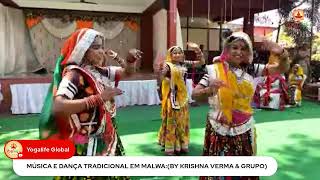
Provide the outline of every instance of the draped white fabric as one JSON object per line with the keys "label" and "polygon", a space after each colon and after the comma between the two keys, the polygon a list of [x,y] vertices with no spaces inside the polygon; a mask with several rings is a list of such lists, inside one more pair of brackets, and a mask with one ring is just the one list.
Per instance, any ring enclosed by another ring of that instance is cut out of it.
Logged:
{"label": "draped white fabric", "polygon": [[[12,97],[12,107],[11,105],[12,114],[40,113],[46,95],[50,84],[48,83],[44,83],[42,84],[16,84],[10,85]],[[157,85],[156,80],[143,80],[139,81],[120,81],[118,87],[124,91],[124,94],[115,98],[116,103],[117,107],[122,107],[134,105],[156,105],[160,104],[159,96],[156,89]]]}
{"label": "draped white fabric", "polygon": [[195,100],[193,100],[191,95],[192,95],[193,86],[193,82],[192,79],[187,79],[186,82],[187,89],[188,95],[188,102],[191,103],[195,102]]}
{"label": "draped white fabric", "polygon": [[125,92],[124,93],[124,94],[120,96],[116,96],[115,100],[117,108],[118,107],[122,107],[136,105],[155,105],[160,104],[160,101],[157,90],[157,84],[156,80],[140,80],[136,81],[120,81],[119,85],[118,87]]}
{"label": "draped white fabric", "polygon": [[120,34],[124,27],[124,22],[116,21],[111,21],[101,24],[94,22],[94,29],[104,34],[104,37],[107,39],[113,39]]}
{"label": "draped white fabric", "polygon": [[57,57],[59,57],[61,48],[65,39],[58,38],[53,35],[45,28],[43,23],[39,23],[31,28],[29,31],[31,40],[31,46],[32,44],[33,51],[37,59],[40,63],[42,67],[46,69],[49,72],[53,72],[55,67]]}
{"label": "draped white fabric", "polygon": [[[261,101],[260,108],[280,109],[280,93],[270,93],[270,96],[271,100],[268,105],[265,106]],[[263,96],[266,92],[267,90],[264,89],[260,91],[260,96],[263,97]]]}
{"label": "draped white fabric", "polygon": [[50,84],[48,83],[44,84],[14,84],[10,85],[11,92],[12,96],[12,104],[11,108],[12,114],[19,114],[36,113],[40,113]]}
{"label": "draped white fabric", "polygon": [[[38,70],[44,68],[50,72],[54,70],[56,60],[60,53],[61,48],[65,39],[69,36],[76,30],[76,21],[66,23],[57,18],[45,18],[39,23],[28,29],[25,22],[25,17],[22,10],[4,6],[0,3],[0,76],[23,73],[24,72],[33,72]],[[140,30],[134,31],[124,25],[124,22],[106,22],[101,24],[94,23],[94,28],[99,30],[106,34],[105,46],[113,49],[119,53],[121,57],[126,57],[129,49],[134,48],[140,48]],[[111,65],[117,65],[114,61]],[[139,69],[140,65],[138,63],[137,68]]]}
{"label": "draped white fabric", "polygon": [[40,68],[40,65],[34,55],[30,45],[30,39],[25,23],[25,19],[22,10],[8,7],[4,6],[0,3],[0,76],[17,73],[27,72],[31,72],[36,70]]}
{"label": "draped white fabric", "polygon": [[[167,10],[163,9],[159,11],[153,16],[153,56],[154,54],[153,61],[153,67],[156,72],[160,63],[166,58],[167,49]],[[174,21],[176,24],[176,45],[181,47],[181,48],[185,47],[183,45],[182,33],[181,28],[180,17],[178,12],[177,10],[176,16],[176,20]]]}
{"label": "draped white fabric", "polygon": [[159,11],[153,16],[153,49],[154,61],[152,62],[156,62],[156,60],[158,57],[162,57],[163,59],[166,57],[167,47],[167,10],[163,9]]}
{"label": "draped white fabric", "polygon": [[70,23],[63,23],[60,19],[56,18],[43,18],[41,21],[42,24],[47,31],[52,35],[57,38],[61,38],[60,39],[69,37],[76,29],[77,26],[76,21],[74,21]]}
{"label": "draped white fabric", "polygon": [[254,89],[256,89],[257,85],[264,82],[265,78],[264,76],[259,76],[255,78],[254,78],[253,82],[254,86]]}
{"label": "draped white fabric", "polygon": [[[49,83],[44,83],[40,84],[14,84],[10,85],[11,92],[12,96],[12,104],[11,106],[12,114],[40,113],[47,93],[50,85]],[[124,94],[115,98],[116,106],[121,107],[137,105],[158,105],[161,103],[158,95],[157,88],[157,84],[156,80],[138,80],[136,81],[120,81],[118,87],[124,91]],[[187,78],[187,87],[189,98],[189,103],[194,102],[191,98],[192,88],[192,80]]]}
{"label": "draped white fabric", "polygon": [[[271,84],[271,90],[270,96],[271,100],[267,106],[265,106],[261,101],[260,107],[263,108],[280,109],[280,100],[281,102],[280,96],[281,94],[277,92],[275,93],[271,91],[273,91],[280,89],[281,89],[280,85],[280,81],[278,80],[277,80]],[[256,89],[257,85],[266,81],[266,76],[259,76],[261,77],[254,78],[254,89]],[[261,89],[259,93],[261,98],[263,95],[268,91],[265,89]]]}
{"label": "draped white fabric", "polygon": [[[139,49],[140,47],[140,32],[139,28],[138,31],[132,31],[129,27],[125,26],[119,34],[112,39],[105,39],[105,48],[109,48],[117,52],[118,52],[120,57],[126,58],[130,49],[135,48]],[[110,65],[118,66],[118,63],[114,61],[109,61]],[[136,65],[136,68],[139,69],[140,67],[140,61],[138,61]]]}
{"label": "draped white fabric", "polygon": [[[44,18],[40,21],[44,27],[49,33],[55,37],[60,39],[69,37],[74,31],[76,31],[77,26],[76,21],[68,22],[64,22],[60,20],[62,19],[56,18]],[[102,23],[94,22],[93,25],[93,29],[94,29],[104,34],[105,38],[108,39],[113,39],[121,33],[121,32],[124,28],[124,22],[120,21],[109,21]]]}
{"label": "draped white fabric", "polygon": [[180,20],[180,16],[178,11],[177,10],[176,21],[176,43],[178,47],[179,45],[182,49],[184,47],[183,44],[182,33]]}
{"label": "draped white fabric", "polygon": [[[61,19],[55,18],[45,18],[38,24],[32,27],[29,31],[32,45],[34,53],[37,59],[40,63],[42,67],[52,72],[54,70],[57,57],[60,55],[60,51],[63,44],[66,39],[70,34],[76,30],[76,22],[66,23],[61,21]],[[120,56],[125,58],[130,48],[140,48],[140,31],[132,31],[128,26],[124,26],[124,22],[115,21],[111,21],[99,24],[95,22],[93,28],[101,32],[106,36],[105,45],[106,48],[110,48],[119,53]],[[118,65],[115,61],[110,61],[110,65]],[[141,64],[137,64],[137,68],[138,70]]]}

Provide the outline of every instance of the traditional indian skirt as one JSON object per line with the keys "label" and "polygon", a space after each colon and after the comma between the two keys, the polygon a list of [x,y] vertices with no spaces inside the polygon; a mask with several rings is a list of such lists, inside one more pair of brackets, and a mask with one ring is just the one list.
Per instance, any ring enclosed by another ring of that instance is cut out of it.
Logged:
{"label": "traditional indian skirt", "polygon": [[168,104],[165,114],[166,114],[164,118],[163,117],[162,122],[158,135],[158,140],[159,144],[163,147],[166,154],[168,154],[172,155],[173,153],[188,152],[189,138],[189,110],[188,105],[186,105],[179,110],[173,110],[170,105],[170,103],[166,103]]}
{"label": "traditional indian skirt", "polygon": [[[250,130],[242,134],[234,136],[225,136],[221,135],[214,131],[214,130],[208,118],[207,120],[205,134],[204,147],[203,152],[203,156],[253,156],[254,154],[253,148],[252,135],[252,130]],[[200,177],[201,180],[257,180],[260,178],[258,177],[243,177],[245,176],[239,177],[223,177],[214,176],[210,177]]]}
{"label": "traditional indian skirt", "polygon": [[[62,176],[60,176],[54,177],[54,180],[129,180],[130,178],[131,177],[113,176],[98,177],[88,176],[85,177],[81,176],[66,176],[60,177]],[[76,151],[74,156],[86,156],[88,145],[89,144],[77,144],[75,145]],[[125,154],[123,146],[119,136],[117,132],[117,142],[115,153],[115,156],[124,156]],[[102,139],[98,138],[97,141],[97,153],[99,153],[103,149],[105,145]],[[115,118],[112,118],[112,122],[115,129],[117,131],[117,124]]]}

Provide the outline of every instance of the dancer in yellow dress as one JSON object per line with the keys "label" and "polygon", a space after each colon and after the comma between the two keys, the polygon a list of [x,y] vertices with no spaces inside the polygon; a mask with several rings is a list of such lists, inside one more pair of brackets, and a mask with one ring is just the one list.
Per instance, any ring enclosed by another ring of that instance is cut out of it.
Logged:
{"label": "dancer in yellow dress", "polygon": [[293,105],[301,106],[302,96],[302,88],[305,81],[307,77],[303,72],[303,70],[302,68],[299,64],[295,64],[292,68],[292,69],[289,75],[289,84],[290,104]]}
{"label": "dancer in yellow dress", "polygon": [[[205,74],[193,91],[193,98],[208,97],[210,108],[207,117],[207,123],[206,127],[203,154],[205,156],[250,156],[255,155],[256,151],[255,134],[253,111],[251,104],[254,93],[253,81],[253,77],[246,72],[247,67],[252,61],[253,57],[252,44],[248,35],[242,32],[236,32],[227,38],[223,51],[220,57],[216,58],[212,65],[207,65],[207,74]],[[273,45],[274,51],[279,52],[282,57],[278,65],[267,70],[271,73],[285,72],[289,67],[287,60],[287,52],[277,45]],[[257,177],[202,177],[199,179],[215,179],[219,180],[226,179],[260,179]]]}
{"label": "dancer in yellow dress", "polygon": [[164,149],[166,155],[176,155],[180,153],[188,153],[189,137],[189,130],[190,126],[189,119],[189,114],[188,99],[187,90],[185,82],[187,67],[186,69],[186,65],[203,65],[204,63],[203,55],[200,49],[197,44],[192,43],[187,44],[195,51],[197,60],[193,61],[186,61],[184,58],[184,53],[181,47],[175,46],[171,47],[167,52],[166,61],[162,67],[160,73],[160,78],[162,82],[161,88],[162,100],[162,108],[161,112],[162,122],[158,135],[158,139],[159,143]]}

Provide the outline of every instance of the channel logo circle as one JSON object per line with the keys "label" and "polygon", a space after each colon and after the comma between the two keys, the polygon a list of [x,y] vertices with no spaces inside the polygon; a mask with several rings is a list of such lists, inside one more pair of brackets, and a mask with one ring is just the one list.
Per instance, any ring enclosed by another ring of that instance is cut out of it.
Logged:
{"label": "channel logo circle", "polygon": [[5,155],[9,158],[14,159],[22,157],[22,154],[23,148],[20,142],[16,141],[10,141],[6,143],[4,147],[4,151]]}

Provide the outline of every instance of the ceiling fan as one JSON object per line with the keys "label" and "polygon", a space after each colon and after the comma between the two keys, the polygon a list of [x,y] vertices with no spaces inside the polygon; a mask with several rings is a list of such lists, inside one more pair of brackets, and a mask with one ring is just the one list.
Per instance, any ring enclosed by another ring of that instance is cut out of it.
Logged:
{"label": "ceiling fan", "polygon": [[76,1],[78,2],[71,2],[74,3],[80,3],[93,4],[99,4],[95,2],[84,1],[86,0],[80,0],[80,2]]}

